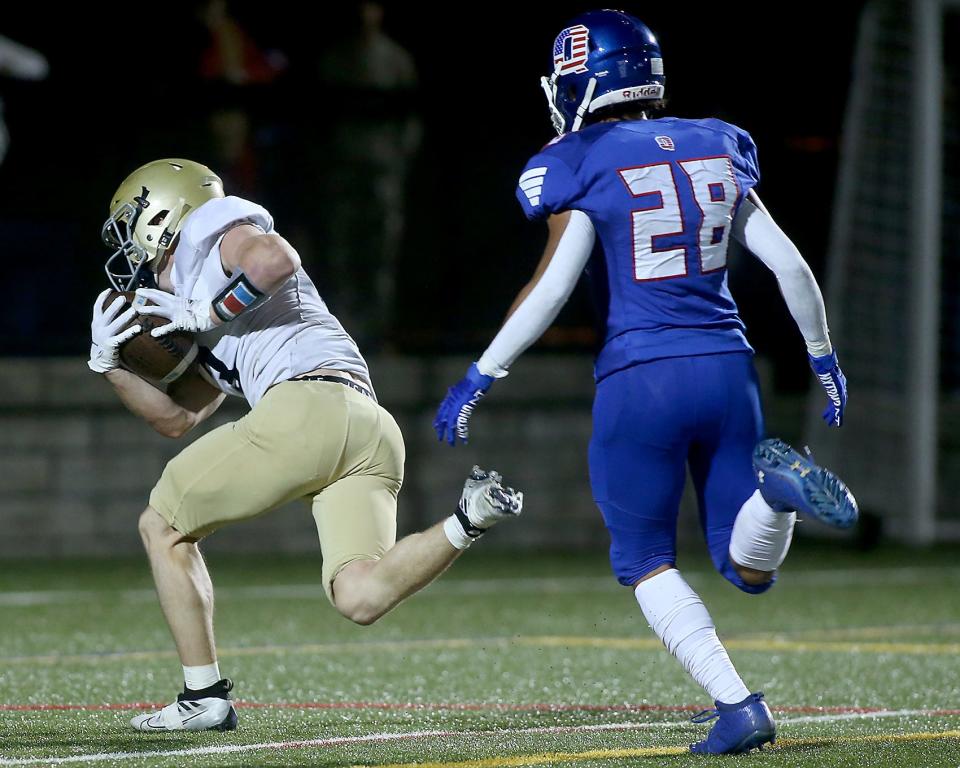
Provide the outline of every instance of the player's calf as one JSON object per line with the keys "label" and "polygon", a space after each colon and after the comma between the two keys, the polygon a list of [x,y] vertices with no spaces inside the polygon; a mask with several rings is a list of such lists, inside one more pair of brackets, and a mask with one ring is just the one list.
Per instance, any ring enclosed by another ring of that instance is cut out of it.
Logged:
{"label": "player's calf", "polygon": [[336,576],[333,587],[333,604],[340,614],[353,623],[363,626],[371,625],[388,612],[399,601],[385,579],[379,579],[377,571],[382,560],[354,560],[346,565]]}
{"label": "player's calf", "polygon": [[519,515],[522,509],[523,494],[501,484],[502,477],[495,472],[487,472],[474,467],[464,486],[457,512],[447,520],[423,532],[405,537],[385,552],[381,558],[357,559],[347,563],[337,572],[332,584],[332,602],[342,615],[357,624],[371,625],[407,597],[426,586],[441,573],[474,541],[496,523]]}
{"label": "player's calf", "polygon": [[797,513],[790,511],[777,512],[766,501],[758,489],[742,505],[736,516],[727,547],[727,561],[718,564],[721,574],[742,591],[752,594],[758,594],[770,588],[775,581],[777,571],[786,557],[791,543]]}
{"label": "player's calf", "polygon": [[758,570],[739,565],[735,562],[732,564],[735,571],[746,585],[753,586],[761,586],[773,583],[775,576],[775,571]]}
{"label": "player's calf", "polygon": [[635,597],[650,627],[669,651],[715,701],[742,701],[750,692],[733,665],[717,634],[713,620],[700,597],[688,584],[678,570],[671,568],[636,584],[634,590]]}

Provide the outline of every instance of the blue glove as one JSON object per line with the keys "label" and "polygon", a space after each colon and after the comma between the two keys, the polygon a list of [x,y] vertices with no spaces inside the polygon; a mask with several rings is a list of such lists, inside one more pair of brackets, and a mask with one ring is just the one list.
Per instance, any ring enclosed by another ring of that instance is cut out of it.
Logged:
{"label": "blue glove", "polygon": [[828,355],[817,357],[809,356],[810,365],[826,392],[829,401],[827,407],[823,413],[823,419],[829,426],[842,427],[844,410],[847,402],[847,394],[846,379],[838,364],[836,353],[835,351]]}
{"label": "blue glove", "polygon": [[468,439],[468,421],[476,405],[494,382],[494,377],[481,374],[475,362],[469,369],[465,377],[449,389],[438,410],[434,423],[434,428],[440,441],[446,440],[451,446],[455,446],[458,437],[465,444]]}

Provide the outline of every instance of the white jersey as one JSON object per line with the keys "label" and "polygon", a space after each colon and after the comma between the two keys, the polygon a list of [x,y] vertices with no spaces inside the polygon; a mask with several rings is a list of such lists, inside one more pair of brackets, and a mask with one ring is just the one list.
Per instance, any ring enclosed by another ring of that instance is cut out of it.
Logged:
{"label": "white jersey", "polygon": [[[199,359],[220,389],[228,394],[245,397],[251,406],[255,405],[271,385],[319,368],[336,369],[354,374],[370,385],[368,368],[356,344],[328,309],[304,269],[300,269],[263,304],[208,332],[196,335],[201,350]],[[252,224],[269,233],[274,231],[272,217],[262,206],[233,196],[210,200],[191,213],[180,233],[171,278],[175,295],[192,299],[213,300],[229,281],[221,262],[220,243],[226,231],[240,224]]]}

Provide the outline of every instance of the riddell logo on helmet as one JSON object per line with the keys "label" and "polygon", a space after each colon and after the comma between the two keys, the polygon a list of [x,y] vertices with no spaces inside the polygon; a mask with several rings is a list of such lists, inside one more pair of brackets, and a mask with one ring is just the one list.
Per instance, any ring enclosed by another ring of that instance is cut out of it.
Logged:
{"label": "riddell logo on helmet", "polygon": [[661,94],[661,86],[657,85],[647,85],[638,87],[625,89],[621,91],[624,99],[659,98]]}

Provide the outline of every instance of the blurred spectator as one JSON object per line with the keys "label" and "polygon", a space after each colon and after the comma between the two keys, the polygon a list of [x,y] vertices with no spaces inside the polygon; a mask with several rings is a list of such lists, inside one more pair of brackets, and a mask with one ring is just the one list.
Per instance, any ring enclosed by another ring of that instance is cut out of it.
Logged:
{"label": "blurred spectator", "polygon": [[199,74],[205,80],[222,89],[212,97],[215,104],[222,104],[209,113],[208,130],[214,155],[209,161],[222,177],[230,193],[254,199],[260,198],[259,168],[254,148],[252,120],[245,106],[248,100],[241,93],[241,89],[271,84],[287,67],[286,57],[279,51],[261,49],[230,10],[227,0],[209,0],[200,7],[200,18],[209,33],[209,43],[201,56]]}
{"label": "blurred spectator", "polygon": [[260,186],[259,182],[260,170],[252,138],[253,132],[250,115],[242,108],[233,106],[213,109],[206,123],[211,144],[212,156],[209,162],[225,182],[227,193],[254,200],[260,197]]}
{"label": "blurred spectator", "polygon": [[286,66],[286,58],[279,51],[264,51],[259,48],[237,19],[231,15],[227,0],[208,0],[201,8],[200,15],[211,36],[210,44],[202,56],[200,73],[203,78],[209,80],[220,80],[234,85],[261,84],[271,83]]}
{"label": "blurred spectator", "polygon": [[384,9],[379,2],[361,2],[359,33],[334,45],[319,61],[319,75],[324,88],[324,101],[338,105],[335,122],[317,174],[324,189],[323,212],[324,235],[320,247],[329,281],[321,289],[335,311],[364,349],[380,349],[395,318],[395,293],[397,262],[404,226],[404,194],[410,166],[421,140],[422,127],[413,102],[417,85],[417,74],[412,55],[383,31]]}
{"label": "blurred spectator", "polygon": [[[48,62],[42,54],[0,35],[0,75],[26,80],[42,80],[47,77],[49,70]],[[0,164],[2,164],[9,145],[9,138],[3,118],[3,103],[0,99]]]}

